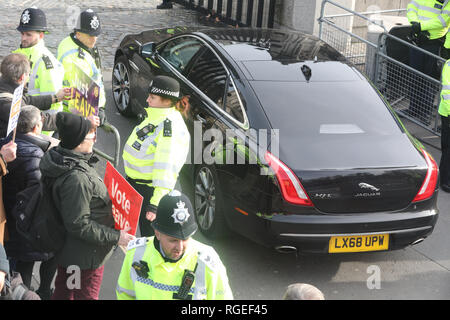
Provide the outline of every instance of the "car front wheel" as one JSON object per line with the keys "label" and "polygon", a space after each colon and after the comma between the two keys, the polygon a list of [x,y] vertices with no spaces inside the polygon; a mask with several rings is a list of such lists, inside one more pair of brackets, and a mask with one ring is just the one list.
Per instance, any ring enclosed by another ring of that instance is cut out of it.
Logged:
{"label": "car front wheel", "polygon": [[120,56],[116,61],[113,69],[112,78],[112,86],[113,96],[116,106],[118,110],[122,115],[129,116],[133,115],[131,104],[131,91],[130,74],[127,60],[125,56]]}

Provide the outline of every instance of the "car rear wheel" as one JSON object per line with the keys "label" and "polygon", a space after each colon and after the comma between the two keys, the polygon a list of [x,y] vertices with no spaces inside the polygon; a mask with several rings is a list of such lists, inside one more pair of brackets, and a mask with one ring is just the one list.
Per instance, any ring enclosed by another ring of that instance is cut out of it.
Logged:
{"label": "car rear wheel", "polygon": [[133,115],[131,104],[131,91],[130,74],[127,60],[125,56],[120,56],[116,61],[113,69],[112,78],[112,86],[113,96],[116,106],[118,110],[122,115],[129,116]]}
{"label": "car rear wheel", "polygon": [[200,230],[203,234],[209,238],[218,238],[224,235],[227,229],[226,226],[226,222],[223,213],[223,205],[222,196],[218,182],[217,175],[214,168],[209,166],[201,166],[197,168],[195,176],[195,193],[194,197],[195,213],[196,220]]}

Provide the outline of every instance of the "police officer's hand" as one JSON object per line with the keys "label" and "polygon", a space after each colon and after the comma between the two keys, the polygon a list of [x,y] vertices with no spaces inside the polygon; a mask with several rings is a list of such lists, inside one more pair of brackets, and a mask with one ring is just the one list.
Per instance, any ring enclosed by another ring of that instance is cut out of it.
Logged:
{"label": "police officer's hand", "polygon": [[16,158],[17,145],[15,142],[11,141],[10,142],[6,144],[1,148],[0,152],[6,162],[10,162],[15,160]]}
{"label": "police officer's hand", "polygon": [[150,221],[151,222],[155,220],[156,218],[156,213],[155,213],[151,211],[147,211],[146,214],[146,219]]}
{"label": "police officer's hand", "polygon": [[120,237],[118,243],[119,246],[122,246],[127,247],[129,242],[135,239],[136,237],[128,233],[131,229],[131,227],[128,227],[120,231]]}
{"label": "police officer's hand", "polygon": [[414,21],[412,22],[411,23],[411,27],[414,34],[417,35],[419,34],[421,30],[421,26],[419,22]]}

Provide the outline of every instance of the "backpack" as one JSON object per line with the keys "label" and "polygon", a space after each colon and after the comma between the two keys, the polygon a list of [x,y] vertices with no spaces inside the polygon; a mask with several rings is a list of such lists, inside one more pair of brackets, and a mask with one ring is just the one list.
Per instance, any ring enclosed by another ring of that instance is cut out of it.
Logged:
{"label": "backpack", "polygon": [[[54,203],[52,193],[52,187],[56,179],[41,180],[39,182],[25,189],[17,194],[16,199],[16,206],[12,209],[12,214],[16,220],[16,230],[35,250],[45,253],[56,253],[62,248],[65,242],[66,232],[61,214]],[[85,169],[77,165],[73,168],[85,172]]]}

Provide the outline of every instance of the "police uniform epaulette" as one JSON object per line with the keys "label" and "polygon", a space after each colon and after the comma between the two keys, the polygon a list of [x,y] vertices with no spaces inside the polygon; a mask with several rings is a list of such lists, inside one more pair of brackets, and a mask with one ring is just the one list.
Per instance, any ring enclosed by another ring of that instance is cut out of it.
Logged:
{"label": "police uniform epaulette", "polygon": [[198,260],[202,261],[208,268],[212,270],[216,270],[217,266],[217,254],[214,252],[210,250],[206,250],[202,249],[202,250],[198,252]]}
{"label": "police uniform epaulette", "polygon": [[163,136],[166,137],[171,137],[172,135],[172,122],[171,120],[167,118],[164,122]]}
{"label": "police uniform epaulette", "polygon": [[52,69],[54,68],[53,64],[51,60],[48,56],[44,55],[43,54],[42,58],[45,64],[47,70]]}
{"label": "police uniform epaulette", "polygon": [[146,237],[140,237],[142,238],[137,238],[129,242],[127,247],[127,251],[134,249],[138,247],[144,246],[147,244],[148,240],[148,238]]}

